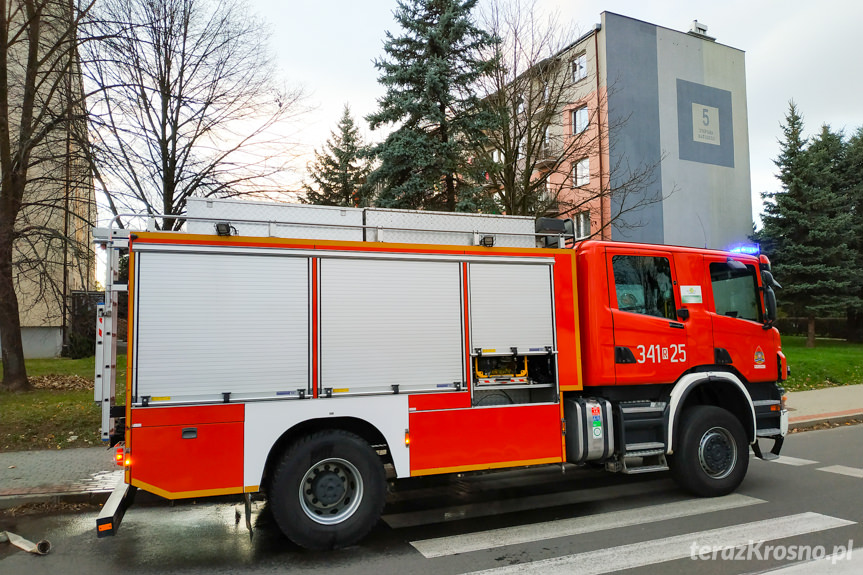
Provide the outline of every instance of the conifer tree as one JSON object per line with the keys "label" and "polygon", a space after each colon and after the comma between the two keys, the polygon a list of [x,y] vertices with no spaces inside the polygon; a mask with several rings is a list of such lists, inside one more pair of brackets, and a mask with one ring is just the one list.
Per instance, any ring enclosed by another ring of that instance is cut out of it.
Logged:
{"label": "conifer tree", "polygon": [[477,80],[491,70],[492,62],[483,55],[495,41],[490,35],[475,25],[471,13],[478,0],[400,0],[394,15],[403,32],[398,37],[387,31],[384,46],[386,57],[374,63],[381,72],[379,80],[387,90],[379,102],[379,110],[367,117],[372,130],[388,124],[397,128],[373,150],[381,165],[370,175],[370,183],[380,190],[376,203],[383,207],[472,211],[484,208],[487,203],[475,178],[469,143],[481,141],[491,116],[483,110],[473,88]]}
{"label": "conifer tree", "polygon": [[[851,239],[854,259],[853,268],[859,270],[863,262],[863,127],[859,127],[846,142],[845,157],[845,182],[849,210],[853,218]],[[851,292],[856,296],[855,301],[850,303],[847,312],[847,329],[846,336],[849,340],[858,342],[863,341],[863,276],[858,276]]]}
{"label": "conifer tree", "polygon": [[365,157],[365,150],[360,133],[350,112],[350,107],[346,104],[336,130],[332,132],[321,153],[315,150],[315,162],[307,168],[312,182],[303,185],[306,192],[305,203],[323,205],[350,207],[362,207],[368,205],[368,188],[365,183],[369,172],[369,164]]}
{"label": "conifer tree", "polygon": [[774,263],[774,275],[784,287],[778,295],[796,314],[802,314],[808,321],[807,347],[815,347],[815,318],[844,311],[854,298],[851,294],[854,276],[851,246],[852,218],[847,202],[842,174],[846,172],[842,135],[832,132],[827,125],[809,144],[803,134],[803,120],[792,101],[782,129],[784,138],[780,142],[780,155],[774,162],[779,170],[778,177],[783,187],[780,192],[762,194],[767,201],[760,236],[764,249]]}

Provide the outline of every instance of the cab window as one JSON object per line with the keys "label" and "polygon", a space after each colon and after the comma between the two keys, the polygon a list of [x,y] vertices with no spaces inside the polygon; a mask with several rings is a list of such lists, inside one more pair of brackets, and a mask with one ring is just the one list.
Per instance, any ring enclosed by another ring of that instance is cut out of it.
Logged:
{"label": "cab window", "polygon": [[612,261],[618,310],[670,319],[677,319],[673,291],[673,285],[670,264],[668,258],[660,257],[620,255],[612,257]]}
{"label": "cab window", "polygon": [[750,265],[743,267],[737,266],[733,267],[726,263],[720,262],[714,262],[709,265],[711,278],[715,311],[719,315],[761,322],[761,308],[759,304],[759,294],[755,267]]}

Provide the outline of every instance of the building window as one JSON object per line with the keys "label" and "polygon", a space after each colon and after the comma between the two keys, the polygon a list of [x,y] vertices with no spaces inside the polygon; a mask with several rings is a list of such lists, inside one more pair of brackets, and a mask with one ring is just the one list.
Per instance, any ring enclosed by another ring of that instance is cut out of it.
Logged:
{"label": "building window", "polygon": [[576,240],[579,240],[587,238],[591,235],[591,229],[589,211],[583,211],[576,214],[574,219]]}
{"label": "building window", "polygon": [[544,134],[544,142],[546,146],[550,145],[551,141],[551,132],[550,134],[551,129],[550,127],[546,127]]}
{"label": "building window", "polygon": [[588,125],[588,110],[587,106],[583,106],[576,109],[571,112],[571,122],[573,134],[578,134],[584,131]]}
{"label": "building window", "polygon": [[573,169],[573,182],[575,187],[580,187],[588,184],[590,179],[589,170],[589,158],[583,158],[577,162]]}
{"label": "building window", "polygon": [[583,79],[587,76],[587,72],[586,53],[580,53],[572,62],[572,74],[573,82],[577,82]]}

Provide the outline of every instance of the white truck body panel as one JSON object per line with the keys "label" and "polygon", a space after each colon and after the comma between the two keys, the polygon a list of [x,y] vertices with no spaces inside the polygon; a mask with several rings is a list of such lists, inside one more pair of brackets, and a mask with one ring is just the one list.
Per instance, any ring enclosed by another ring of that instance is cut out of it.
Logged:
{"label": "white truck body panel", "polygon": [[470,285],[471,349],[481,348],[484,355],[511,355],[511,348],[516,347],[520,355],[548,353],[547,347],[554,351],[553,300],[551,286],[551,265],[504,264],[492,263],[485,264],[471,263],[469,267]]}
{"label": "white truck body panel", "polygon": [[[250,236],[355,241],[363,241],[363,209],[284,203],[260,202],[241,200],[221,199],[189,198],[187,202],[187,216],[195,218],[211,218],[215,220],[229,221],[236,228],[238,235]],[[188,233],[215,235],[214,221],[188,220],[186,225]],[[308,223],[313,225],[290,225],[278,222]],[[259,223],[242,222],[237,220],[259,220]]]}
{"label": "white truck body panel", "polygon": [[348,388],[347,393],[380,392],[392,391],[392,385],[400,386],[400,390],[448,390],[465,383],[463,344],[460,265],[456,262],[357,259],[330,258],[321,258],[321,383],[323,388]]}
{"label": "white truck body panel", "polygon": [[286,431],[300,423],[314,419],[348,417],[366,421],[378,429],[387,440],[397,477],[410,477],[410,452],[404,441],[405,433],[409,428],[408,394],[391,394],[374,396],[338,397],[324,401],[292,401],[250,402],[245,404],[244,447],[244,486],[260,486],[267,458],[274,444]]}
{"label": "white truck body panel", "polygon": [[[489,214],[472,214],[395,210],[368,208],[366,212],[366,225],[371,227],[367,233],[367,240],[403,243],[427,244],[476,245],[478,236],[491,235],[495,237],[495,246],[536,248],[534,217],[501,216]],[[387,229],[380,231],[378,227]]]}
{"label": "white truck body panel", "polygon": [[[189,219],[185,227],[189,233],[215,235],[215,220],[231,222],[239,235],[269,237],[447,245],[477,245],[483,236],[494,236],[494,245],[500,247],[536,247],[534,218],[481,214],[396,210],[377,208],[354,208],[284,203],[272,203],[225,199],[189,198],[187,205],[187,216],[206,220]],[[241,220],[260,220],[253,223]]]}
{"label": "white truck body panel", "polygon": [[137,254],[136,296],[135,387],[138,397],[182,399],[220,400],[223,393],[231,393],[231,400],[271,396],[309,386],[309,263],[307,257],[241,255],[148,251]]}

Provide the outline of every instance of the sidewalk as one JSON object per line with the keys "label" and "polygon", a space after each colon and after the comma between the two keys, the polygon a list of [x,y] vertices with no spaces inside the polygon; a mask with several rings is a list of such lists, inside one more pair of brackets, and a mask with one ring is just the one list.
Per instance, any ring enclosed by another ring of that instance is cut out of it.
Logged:
{"label": "sidewalk", "polygon": [[104,447],[74,449],[9,452],[0,453],[0,509],[28,503],[51,501],[86,502],[102,503],[122,478],[123,469],[112,462],[112,452]]}
{"label": "sidewalk", "polygon": [[[90,448],[0,453],[0,509],[31,503],[53,501],[103,503],[122,478],[122,469],[113,463],[113,451],[103,447]],[[863,419],[863,385],[853,385],[808,391],[788,393],[789,429],[808,429],[827,422],[840,423],[856,418]]]}

